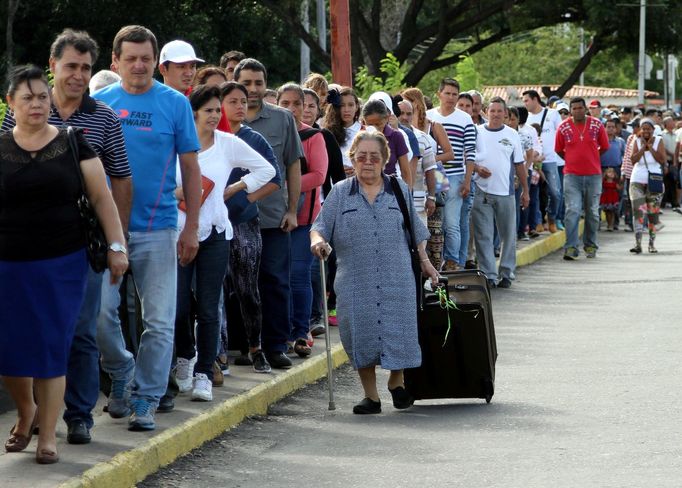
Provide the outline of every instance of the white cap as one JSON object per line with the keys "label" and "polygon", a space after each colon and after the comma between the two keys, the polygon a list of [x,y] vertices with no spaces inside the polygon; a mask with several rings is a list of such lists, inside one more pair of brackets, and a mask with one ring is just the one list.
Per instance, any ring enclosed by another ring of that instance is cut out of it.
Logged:
{"label": "white cap", "polygon": [[564,109],[570,112],[569,106],[564,102],[563,101],[559,101],[555,106],[555,109],[558,111]]}
{"label": "white cap", "polygon": [[160,65],[166,62],[180,63],[195,62],[204,62],[204,60],[197,57],[193,48],[189,43],[179,40],[174,40],[164,45],[160,53],[159,64]]}
{"label": "white cap", "polygon": [[378,91],[371,94],[367,101],[371,101],[376,100],[382,101],[387,107],[391,115],[394,115],[393,108],[393,104],[392,99],[388,93],[382,91]]}

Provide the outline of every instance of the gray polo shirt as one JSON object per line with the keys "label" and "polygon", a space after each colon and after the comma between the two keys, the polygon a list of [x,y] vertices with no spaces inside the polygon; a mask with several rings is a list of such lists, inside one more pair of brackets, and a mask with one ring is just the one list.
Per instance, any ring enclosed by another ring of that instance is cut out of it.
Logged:
{"label": "gray polo shirt", "polygon": [[[245,121],[248,126],[262,135],[272,147],[283,181],[286,179],[286,168],[298,159],[302,158],[304,154],[293,115],[289,111],[264,102],[262,107],[254,119]],[[286,185],[282,184],[280,189],[259,202],[260,227],[264,229],[273,228],[279,228],[283,217],[287,210],[288,196]]]}

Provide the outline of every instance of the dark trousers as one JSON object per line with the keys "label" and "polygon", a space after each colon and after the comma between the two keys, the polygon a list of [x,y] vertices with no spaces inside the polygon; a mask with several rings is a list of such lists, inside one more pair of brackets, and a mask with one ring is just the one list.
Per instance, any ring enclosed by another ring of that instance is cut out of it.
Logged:
{"label": "dark trousers", "polygon": [[196,354],[193,342],[193,332],[194,324],[190,313],[193,275],[197,275],[194,290],[197,302],[197,316],[196,345],[197,361],[193,373],[202,373],[212,378],[212,367],[217,355],[220,332],[220,325],[218,312],[222,284],[228,269],[230,241],[225,240],[225,232],[218,233],[214,229],[210,236],[200,243],[196,259],[186,266],[178,266],[177,306],[175,328],[175,340],[177,356],[186,359],[191,359]]}
{"label": "dark trousers", "polygon": [[261,298],[263,318],[262,333],[262,347],[265,352],[286,352],[288,348],[287,342],[290,335],[290,304],[291,298],[290,279],[291,257],[291,235],[276,228],[272,229],[261,229],[262,244],[261,263],[258,281]]}
{"label": "dark trousers", "polygon": [[319,259],[315,258],[313,261],[311,268],[311,283],[313,295],[311,310],[311,321],[321,320],[323,314],[322,295],[322,289],[320,281],[320,272],[321,274]]}
{"label": "dark trousers", "polygon": [[90,267],[88,272],[85,296],[76,324],[75,333],[69,355],[66,378],[65,402],[66,408],[63,417],[67,423],[76,419],[82,419],[90,429],[93,425],[92,411],[96,405],[99,393],[99,352],[96,341],[96,321],[100,310],[102,281],[102,273],[95,273]]}
{"label": "dark trousers", "polygon": [[[228,289],[236,295],[240,307],[227,308],[226,318],[229,335],[230,348],[243,350],[243,344],[237,340],[232,339],[242,331],[248,340],[248,347],[255,348],[260,348],[261,344],[262,316],[262,303],[256,278],[259,274],[262,250],[262,242],[258,219],[254,218],[253,220],[235,225],[231,251],[231,277],[226,281]],[[230,293],[226,294],[226,304],[228,306]],[[234,348],[233,344],[239,346]]]}

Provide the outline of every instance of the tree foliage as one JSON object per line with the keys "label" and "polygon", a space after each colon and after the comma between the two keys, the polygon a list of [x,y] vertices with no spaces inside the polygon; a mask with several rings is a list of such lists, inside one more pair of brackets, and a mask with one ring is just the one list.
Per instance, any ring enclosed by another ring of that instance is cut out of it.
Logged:
{"label": "tree foliage", "polygon": [[374,76],[369,73],[367,66],[362,66],[357,72],[355,78],[355,90],[360,98],[366,98],[376,91],[385,91],[390,94],[394,94],[407,87],[403,82],[406,71],[405,63],[401,64],[392,53],[388,53],[386,57],[380,62],[380,70],[384,77]]}
{"label": "tree foliage", "polygon": [[[573,59],[574,64],[566,75],[564,91],[568,89],[600,52],[617,47],[618,56],[636,52],[639,13],[635,2],[619,4],[612,2],[583,0],[467,0],[349,0],[353,63],[356,68],[365,65],[369,75],[383,77],[380,64],[390,51],[399,63],[407,67],[404,84],[416,86],[429,72],[458,64],[466,56],[473,56],[511,35],[531,32],[541,27],[554,26],[568,22],[581,25],[594,35],[591,47],[582,59]],[[682,17],[682,3],[678,0],[660,0],[650,8],[647,23],[647,44],[649,52],[664,51],[675,52],[682,46],[682,38],[679,34],[678,19]],[[301,31],[297,0],[257,0],[281,17],[285,17],[288,25],[297,33]],[[328,62],[328,54],[321,52],[313,35],[302,37],[323,62]],[[397,23],[393,18],[398,11],[403,19]],[[544,55],[543,62],[554,59]],[[458,46],[458,50],[452,50],[453,43]]]}
{"label": "tree foliage", "polygon": [[[111,61],[111,44],[116,33],[123,25],[140,24],[152,29],[161,45],[175,39],[182,39],[192,43],[199,57],[212,64],[217,64],[221,55],[228,50],[237,49],[262,61],[268,68],[269,79],[273,85],[298,78],[298,51],[299,41],[285,24],[262,5],[250,0],[124,0],[117,1],[87,0],[21,0],[14,23],[14,55],[16,64],[30,62],[43,66],[47,65],[50,44],[58,33],[66,27],[87,30],[100,45],[100,56],[94,70],[108,68]],[[0,2],[0,18],[5,18],[7,2]],[[4,42],[6,26],[0,22],[0,42]],[[318,61],[313,68],[324,69],[324,63]]]}

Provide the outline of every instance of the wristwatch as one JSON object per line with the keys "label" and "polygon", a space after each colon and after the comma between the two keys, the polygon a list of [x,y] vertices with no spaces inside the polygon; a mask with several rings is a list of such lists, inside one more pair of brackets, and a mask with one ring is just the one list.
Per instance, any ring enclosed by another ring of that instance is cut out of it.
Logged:
{"label": "wristwatch", "polygon": [[431,195],[427,195],[427,200],[431,200],[435,202],[437,200],[436,197],[437,196]]}
{"label": "wristwatch", "polygon": [[125,255],[127,255],[127,251],[126,246],[119,242],[112,242],[108,247],[109,250],[113,252],[120,252],[124,254]]}

